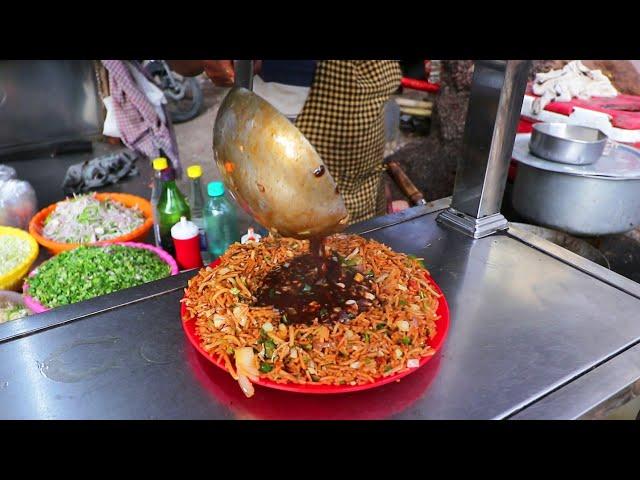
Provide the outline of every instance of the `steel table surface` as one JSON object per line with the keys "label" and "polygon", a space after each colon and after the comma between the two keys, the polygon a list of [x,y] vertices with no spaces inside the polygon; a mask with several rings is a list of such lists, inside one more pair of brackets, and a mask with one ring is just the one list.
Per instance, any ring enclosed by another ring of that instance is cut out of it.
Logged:
{"label": "steel table surface", "polygon": [[[442,350],[427,365],[399,382],[366,392],[329,396],[307,396],[256,388],[255,397],[246,400],[234,380],[199,356],[181,331],[179,301],[191,272],[0,326],[0,418],[112,419],[272,419],[289,418],[354,419],[377,418],[418,419],[480,419],[509,418],[640,341],[640,300],[635,295],[599,279],[511,235],[501,234],[474,240],[440,226],[435,220],[438,211],[418,211],[363,223],[351,228],[400,251],[421,256],[448,299],[451,311],[451,328]],[[564,416],[556,408],[555,417]]]}

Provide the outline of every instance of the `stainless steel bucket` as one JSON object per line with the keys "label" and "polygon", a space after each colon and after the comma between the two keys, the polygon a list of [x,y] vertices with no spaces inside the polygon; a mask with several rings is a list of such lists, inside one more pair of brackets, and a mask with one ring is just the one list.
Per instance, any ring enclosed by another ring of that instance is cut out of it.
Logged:
{"label": "stainless steel bucket", "polygon": [[520,163],[513,188],[512,201],[514,209],[527,220],[537,224],[557,229],[577,236],[596,236],[628,232],[640,225],[640,179],[579,176],[541,169]]}

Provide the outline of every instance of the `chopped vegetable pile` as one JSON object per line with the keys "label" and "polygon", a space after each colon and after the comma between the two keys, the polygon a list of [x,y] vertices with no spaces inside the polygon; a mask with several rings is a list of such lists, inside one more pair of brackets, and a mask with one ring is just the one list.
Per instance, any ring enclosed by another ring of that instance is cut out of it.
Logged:
{"label": "chopped vegetable pile", "polygon": [[43,235],[48,239],[62,243],[91,243],[120,237],[140,227],[144,222],[144,215],[136,208],[129,208],[116,201],[110,200],[99,201],[94,194],[78,196],[60,203],[56,207],[44,222]]}
{"label": "chopped vegetable pile", "polygon": [[170,274],[170,267],[153,252],[146,249],[117,245],[104,246],[106,247],[84,246],[59,254],[40,266],[35,275],[28,280],[29,294],[43,305],[52,308],[85,300],[166,277]]}
{"label": "chopped vegetable pile", "polygon": [[3,323],[21,318],[26,316],[30,314],[29,310],[22,306],[22,305],[7,301],[0,300],[0,324]]}
{"label": "chopped vegetable pile", "polygon": [[0,275],[6,274],[17,267],[29,256],[31,249],[29,242],[14,235],[4,234],[0,234]]}

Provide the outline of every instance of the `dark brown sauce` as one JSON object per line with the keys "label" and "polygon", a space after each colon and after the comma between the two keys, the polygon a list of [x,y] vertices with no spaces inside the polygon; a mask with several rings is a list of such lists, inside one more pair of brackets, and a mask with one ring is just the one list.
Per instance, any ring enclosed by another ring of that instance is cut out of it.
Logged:
{"label": "dark brown sauce", "polygon": [[318,167],[313,172],[316,177],[321,177],[325,172],[325,167],[322,165]]}
{"label": "dark brown sauce", "polygon": [[256,306],[273,306],[283,315],[282,322],[289,324],[311,324],[316,318],[320,323],[347,322],[361,312],[367,310],[380,303],[373,295],[373,285],[370,277],[351,268],[342,266],[336,257],[325,256],[324,239],[316,238],[311,241],[311,253],[297,257],[269,272],[257,294]]}

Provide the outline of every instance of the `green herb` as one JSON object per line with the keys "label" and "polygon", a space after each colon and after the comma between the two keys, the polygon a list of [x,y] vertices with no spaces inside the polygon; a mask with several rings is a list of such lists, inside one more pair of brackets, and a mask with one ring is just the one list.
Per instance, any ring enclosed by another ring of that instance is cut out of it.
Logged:
{"label": "green herb", "polygon": [[311,375],[311,377],[314,382],[318,382],[320,379],[320,377],[316,375]]}
{"label": "green herb", "polygon": [[268,340],[264,341],[263,346],[264,344],[265,352],[265,356],[271,358],[275,349],[276,349],[276,344],[269,338]]}
{"label": "green herb", "polygon": [[386,327],[386,323],[378,323],[376,326],[376,330],[381,330],[385,328]]}
{"label": "green herb", "polygon": [[354,257],[350,259],[345,261],[345,265],[349,267],[357,266],[361,261],[360,257]]}
{"label": "green herb", "polygon": [[391,366],[387,366],[386,368],[385,366],[384,373],[386,373],[392,370],[392,367]]}
{"label": "green herb", "polygon": [[311,344],[307,344],[303,345],[303,348],[308,351],[311,351],[313,347],[312,346]]}
{"label": "green herb", "polygon": [[327,315],[328,313],[327,309],[323,307],[323,308],[320,309],[319,313],[320,317],[323,317]]}
{"label": "green herb", "polygon": [[170,274],[170,267],[150,250],[119,245],[113,245],[105,247],[82,246],[70,251],[62,252],[41,265],[34,276],[28,280],[29,294],[45,306],[52,308],[82,301],[163,278]]}
{"label": "green herb", "polygon": [[265,362],[262,362],[259,368],[260,372],[265,373],[267,373],[273,370],[273,365]]}
{"label": "green herb", "polygon": [[404,336],[401,341],[403,345],[410,345],[412,341],[410,337],[406,336]]}
{"label": "green herb", "polygon": [[238,296],[240,294],[240,290],[238,288],[234,287],[230,289],[230,291],[233,295]]}
{"label": "green herb", "polygon": [[399,306],[404,306],[408,305],[407,301],[402,299],[399,302]]}
{"label": "green herb", "polygon": [[312,288],[310,285],[306,284],[304,284],[302,291],[305,293],[311,292]]}
{"label": "green herb", "polygon": [[369,343],[370,341],[370,336],[368,332],[366,332],[363,334],[363,338],[366,343]]}
{"label": "green herb", "polygon": [[281,318],[281,322],[285,324],[288,324],[288,319],[286,314],[283,314]]}
{"label": "green herb", "polygon": [[410,255],[407,255],[409,259],[413,260],[423,267],[424,268],[426,268],[424,263],[423,260],[424,259],[419,258],[414,255],[408,254]]}
{"label": "green herb", "polygon": [[226,351],[227,354],[229,355],[233,355],[234,351],[234,348],[230,347],[228,347]]}

